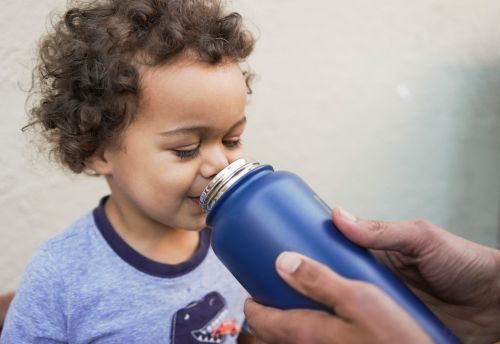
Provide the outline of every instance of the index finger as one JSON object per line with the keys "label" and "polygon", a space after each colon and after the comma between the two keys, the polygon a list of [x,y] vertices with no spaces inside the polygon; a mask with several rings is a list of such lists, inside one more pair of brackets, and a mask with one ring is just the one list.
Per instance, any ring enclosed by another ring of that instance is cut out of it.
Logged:
{"label": "index finger", "polygon": [[367,220],[354,217],[342,208],[335,208],[332,212],[332,218],[336,226],[347,238],[359,245],[366,248],[382,250],[395,250],[407,255],[420,255],[424,251],[430,250],[441,242],[440,237],[447,232],[441,229],[437,226],[425,220],[409,221],[395,221]]}

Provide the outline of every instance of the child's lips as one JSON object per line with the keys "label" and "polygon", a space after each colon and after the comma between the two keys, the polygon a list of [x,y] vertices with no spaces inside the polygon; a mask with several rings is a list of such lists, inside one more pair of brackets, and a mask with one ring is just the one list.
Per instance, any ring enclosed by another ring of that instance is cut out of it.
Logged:
{"label": "child's lips", "polygon": [[198,205],[201,205],[200,198],[200,196],[191,197],[191,195],[189,198]]}

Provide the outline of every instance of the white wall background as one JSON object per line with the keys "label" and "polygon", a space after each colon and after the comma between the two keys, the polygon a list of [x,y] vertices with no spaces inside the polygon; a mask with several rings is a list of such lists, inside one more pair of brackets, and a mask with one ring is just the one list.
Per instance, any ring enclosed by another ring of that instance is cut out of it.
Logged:
{"label": "white wall background", "polygon": [[[259,37],[256,50],[249,62],[258,75],[248,113],[249,123],[246,139],[249,155],[276,167],[297,172],[331,205],[341,205],[357,215],[364,217],[395,219],[425,218],[469,239],[496,247],[500,227],[500,2],[496,0],[348,0],[285,1],[237,0],[230,6],[242,13]],[[93,208],[107,190],[103,180],[66,174],[37,153],[37,149],[19,129],[26,123],[24,104],[26,95],[20,88],[28,88],[36,41],[45,29],[47,12],[64,6],[63,0],[1,0],[0,23],[0,207],[0,292],[16,287],[28,259],[41,242],[58,232],[83,213]]]}

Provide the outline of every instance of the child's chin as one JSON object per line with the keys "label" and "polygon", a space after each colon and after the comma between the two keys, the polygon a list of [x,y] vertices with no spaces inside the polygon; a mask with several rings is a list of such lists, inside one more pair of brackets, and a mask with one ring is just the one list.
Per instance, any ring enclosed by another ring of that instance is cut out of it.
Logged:
{"label": "child's chin", "polygon": [[193,220],[193,221],[186,226],[186,229],[194,231],[199,231],[203,230],[206,226],[206,221],[205,223],[206,217],[206,215],[203,215],[198,218],[194,219]]}

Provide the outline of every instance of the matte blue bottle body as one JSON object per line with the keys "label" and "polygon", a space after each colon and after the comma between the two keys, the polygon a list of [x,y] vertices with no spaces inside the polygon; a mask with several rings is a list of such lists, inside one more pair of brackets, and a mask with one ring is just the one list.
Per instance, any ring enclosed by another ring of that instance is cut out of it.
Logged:
{"label": "matte blue bottle body", "polygon": [[212,246],[215,253],[228,269],[257,301],[263,304],[283,309],[300,308],[325,309],[323,306],[303,296],[285,284],[275,271],[275,260],[282,251],[293,251],[301,253],[325,264],[342,276],[353,279],[367,281],[380,287],[414,318],[436,343],[459,343],[459,341],[409,289],[390,271],[373,257],[369,251],[354,244],[345,238],[334,226],[329,209],[306,183],[297,176],[288,172],[274,172],[271,166],[263,165],[250,172],[232,185],[216,203],[207,216],[207,225],[213,229]]}

